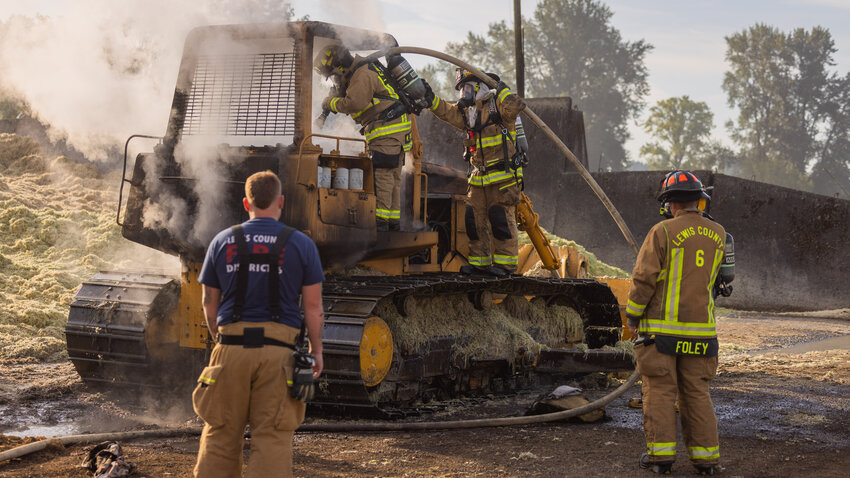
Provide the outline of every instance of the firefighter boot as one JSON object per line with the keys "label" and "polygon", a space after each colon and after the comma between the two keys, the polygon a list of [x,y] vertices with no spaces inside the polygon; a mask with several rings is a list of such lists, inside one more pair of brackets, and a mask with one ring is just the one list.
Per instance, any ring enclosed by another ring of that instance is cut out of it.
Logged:
{"label": "firefighter boot", "polygon": [[720,473],[720,466],[715,464],[716,465],[694,465],[698,475],[705,476],[713,476]]}
{"label": "firefighter boot", "polygon": [[660,474],[671,474],[673,462],[672,461],[666,462],[651,462],[648,454],[644,453],[640,458],[639,465],[641,469],[650,469],[653,473]]}

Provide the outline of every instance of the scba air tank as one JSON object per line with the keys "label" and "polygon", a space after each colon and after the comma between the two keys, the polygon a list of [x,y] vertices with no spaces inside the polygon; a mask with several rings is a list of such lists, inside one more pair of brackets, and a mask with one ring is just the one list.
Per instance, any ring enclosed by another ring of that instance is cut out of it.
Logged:
{"label": "scba air tank", "polygon": [[731,283],[734,279],[735,275],[735,252],[733,236],[728,232],[726,233],[725,254],[719,273],[721,281],[727,284]]}
{"label": "scba air tank", "polygon": [[519,152],[524,153],[528,152],[528,144],[523,125],[520,117],[518,116],[515,121],[516,139],[516,147]]}
{"label": "scba air tank", "polygon": [[400,55],[395,55],[387,58],[388,69],[393,77],[403,89],[409,98],[416,100],[424,99],[425,95],[425,87],[421,79],[415,71],[405,59]]}

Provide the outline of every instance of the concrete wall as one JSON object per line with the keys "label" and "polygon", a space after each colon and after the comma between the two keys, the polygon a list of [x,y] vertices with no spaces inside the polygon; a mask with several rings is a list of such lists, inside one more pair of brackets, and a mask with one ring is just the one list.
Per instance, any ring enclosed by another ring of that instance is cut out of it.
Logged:
{"label": "concrete wall", "polygon": [[[794,310],[845,308],[850,306],[850,201],[795,190],[720,174],[695,172],[706,185],[715,186],[710,214],[734,236],[736,248],[736,274],[733,297],[719,299],[719,304],[738,308]],[[569,197],[559,197],[553,232],[583,244],[606,261],[628,270],[633,266],[634,258],[614,222],[577,173],[564,173],[558,179],[559,187],[572,191]],[[651,225],[660,219],[654,195],[663,174],[658,172],[595,173],[595,178],[610,197],[641,244]],[[541,199],[546,194],[534,194]]]}
{"label": "concrete wall", "polygon": [[[812,310],[850,307],[850,201],[813,194],[729,176],[702,171],[696,173],[705,184],[715,187],[710,213],[735,237],[737,266],[733,297],[718,299],[718,305],[746,309],[775,310]],[[540,132],[525,120],[530,142],[529,166],[526,170],[526,193],[533,201],[543,227],[560,236],[574,240],[586,247],[604,261],[630,271],[634,264],[634,255],[608,213],[583,180]],[[649,229],[661,219],[655,195],[664,173],[650,172],[595,173],[594,177],[618,209],[640,245]],[[418,119],[426,148],[426,160],[462,169],[467,168],[461,157],[461,134],[425,113]],[[570,138],[569,130],[577,127],[569,119],[568,99],[529,100],[530,107],[562,138]]]}

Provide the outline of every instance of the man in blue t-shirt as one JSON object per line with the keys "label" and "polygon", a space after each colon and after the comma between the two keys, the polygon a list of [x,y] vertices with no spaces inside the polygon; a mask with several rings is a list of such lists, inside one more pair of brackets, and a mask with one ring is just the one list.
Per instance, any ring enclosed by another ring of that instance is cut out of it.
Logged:
{"label": "man in blue t-shirt", "polygon": [[247,477],[291,476],[292,435],[304,419],[305,403],[290,396],[294,364],[292,348],[302,326],[301,308],[314,360],[313,375],[318,378],[323,368],[322,345],[323,319],[321,286],[324,278],[317,248],[307,236],[279,222],[284,200],[279,179],[271,170],[251,175],[246,182],[243,203],[250,220],[220,232],[210,244],[198,279],[203,285],[203,306],[210,334],[216,339],[209,365],[203,371],[193,394],[194,409],[205,423],[201,438],[195,477],[241,476],[243,437],[246,424],[251,426],[251,452],[247,469]]}

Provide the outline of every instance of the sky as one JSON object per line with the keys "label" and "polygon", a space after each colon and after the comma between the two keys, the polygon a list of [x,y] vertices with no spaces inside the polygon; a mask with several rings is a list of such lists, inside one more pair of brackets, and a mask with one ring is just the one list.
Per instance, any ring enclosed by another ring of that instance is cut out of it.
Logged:
{"label": "sky", "polygon": [[[702,1],[678,0],[605,0],[613,13],[611,23],[627,41],[645,40],[655,47],[646,57],[651,91],[646,99],[648,107],[668,97],[687,95],[693,100],[706,102],[714,114],[714,136],[732,147],[725,124],[738,114],[728,106],[721,84],[726,69],[724,36],[739,32],[756,23],[772,25],[786,31],[796,28],[827,27],[832,34],[837,48],[835,69],[842,75],[850,69],[850,0],[724,0]],[[152,41],[160,43],[160,55],[170,70],[148,93],[162,96],[162,100],[144,102],[165,109],[171,97],[182,40],[178,39],[192,24],[258,21],[255,6],[275,0],[186,0],[180,1],[168,0],[0,0],[0,22],[15,14],[74,18],[83,23],[88,18],[117,18],[124,22],[124,30],[141,37],[149,24],[172,29],[173,35],[158,33]],[[484,34],[490,23],[505,20],[512,24],[513,0],[435,0],[421,1],[399,0],[293,0],[296,17],[308,15],[310,19],[389,32],[403,45],[442,50],[448,41],[463,41],[468,31]],[[635,122],[629,126],[632,138],[626,145],[632,160],[639,160],[638,149],[650,139]],[[66,43],[82,32],[92,37],[98,25],[74,27],[56,41]],[[44,104],[58,101],[48,93],[57,89],[48,84],[33,93],[42,95]],[[539,0],[522,0],[523,15],[530,18]],[[414,67],[420,67],[433,60],[409,54],[408,59]],[[149,122],[160,126],[166,114],[158,109]],[[58,61],[75,54],[66,44],[57,57]],[[108,126],[130,128],[132,118],[128,118],[127,125],[111,121]],[[168,8],[172,14],[166,16],[156,8]],[[93,9],[112,9],[107,15]],[[0,68],[0,82],[6,75]],[[54,111],[54,116],[61,117],[62,111]],[[165,55],[171,49],[177,54]]]}
{"label": "sky", "polygon": [[[706,1],[684,0],[603,0],[613,12],[611,23],[626,41],[646,40],[655,47],[646,58],[651,88],[643,118],[648,107],[665,98],[687,95],[694,101],[705,101],[714,114],[714,136],[732,147],[725,124],[738,114],[727,105],[727,98],[721,86],[726,67],[725,58],[726,44],[724,38],[757,23],[772,25],[786,31],[796,28],[827,27],[831,32],[837,48],[835,69],[842,75],[850,69],[850,0],[718,0]],[[401,46],[418,46],[440,50],[449,42],[463,41],[468,31],[485,34],[490,23],[504,20],[513,25],[513,0],[429,0],[425,2],[412,2],[408,0],[377,0],[377,10],[380,15],[369,28],[380,28],[395,36]],[[310,19],[346,24],[352,13],[348,8],[333,8],[337,2],[305,0],[294,0],[293,5],[297,16],[308,14]],[[639,160],[639,147],[650,139],[638,124],[630,124],[632,139],[626,145],[632,160]],[[538,0],[521,0],[523,17],[532,17]],[[410,62],[415,68],[431,60],[410,57]],[[357,1],[341,2],[353,6]]]}

